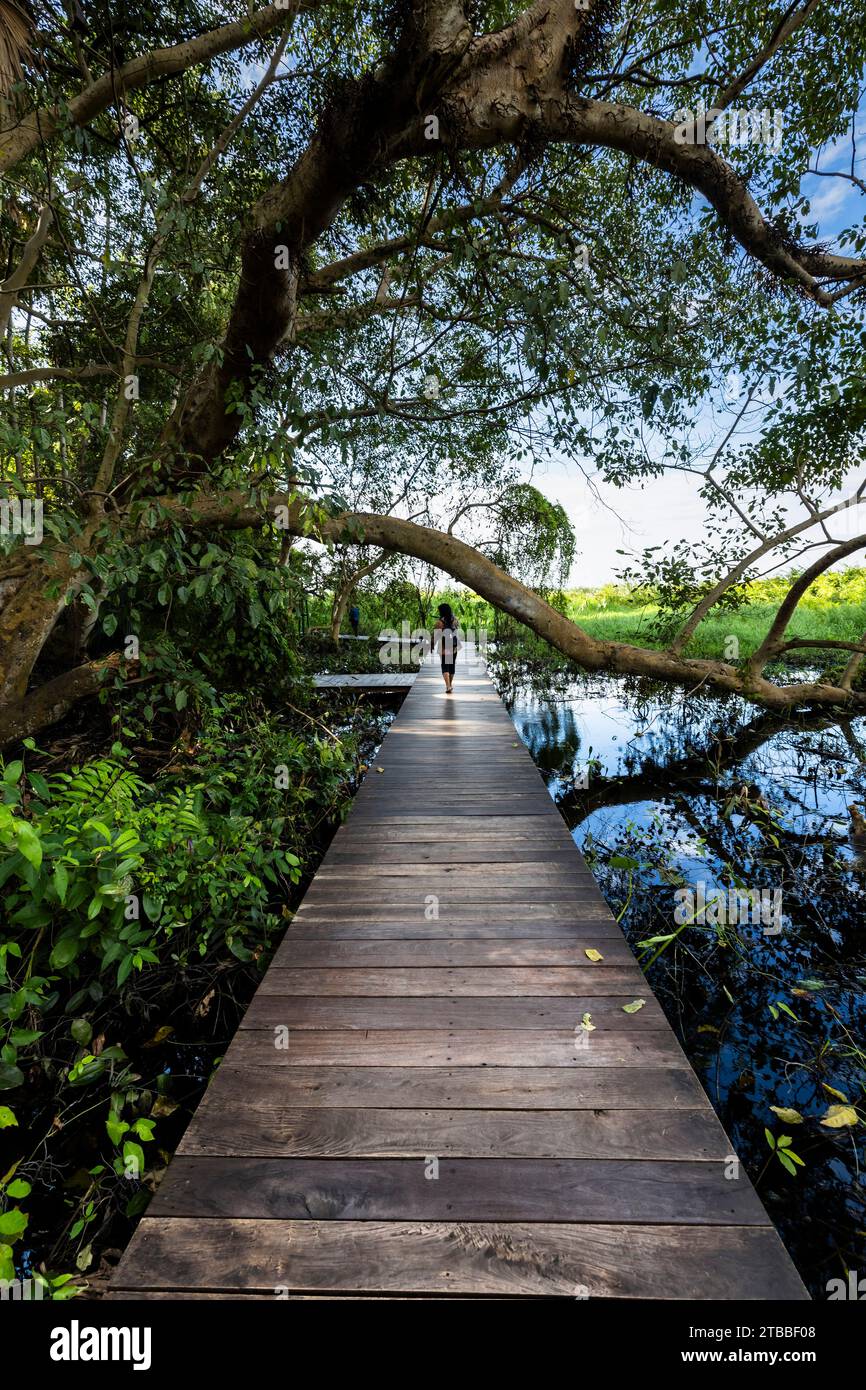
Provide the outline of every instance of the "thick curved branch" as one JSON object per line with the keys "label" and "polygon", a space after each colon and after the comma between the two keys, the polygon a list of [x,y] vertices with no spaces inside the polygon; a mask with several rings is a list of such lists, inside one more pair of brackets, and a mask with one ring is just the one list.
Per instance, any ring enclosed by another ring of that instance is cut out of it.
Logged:
{"label": "thick curved branch", "polygon": [[755,57],[736,78],[731,81],[710,103],[711,108],[717,110],[725,110],[738,98],[754,78],[784,44],[807,20],[820,4],[822,0],[809,0],[800,10],[793,9],[788,11],[779,22],[767,43]]}
{"label": "thick curved branch", "polygon": [[169,48],[157,49],[133,58],[120,67],[104,73],[66,104],[42,108],[26,116],[12,128],[0,132],[0,172],[6,171],[53,136],[61,125],[85,126],[114,103],[122,93],[149,85],[163,78],[175,76],[192,67],[207,63],[216,56],[243,47],[286,23],[294,15],[319,8],[323,0],[286,0],[286,3],[267,6],[246,17]]}
{"label": "thick curved branch", "polygon": [[18,266],[0,285],[0,337],[4,336],[13,310],[18,302],[18,294],[26,285],[31,273],[38,261],[47,238],[53,221],[53,213],[49,205],[43,205],[39,210],[36,226],[33,232],[26,242]]}
{"label": "thick curved branch", "polygon": [[121,659],[121,653],[113,653],[68,671],[39,687],[21,700],[5,705],[0,710],[0,748],[36,733],[60,719],[72,709],[77,702],[98,692],[109,676],[118,670]]}
{"label": "thick curved branch", "polygon": [[138,502],[123,522],[128,537],[153,535],[154,528],[178,525],[190,530],[257,528],[269,523],[288,534],[316,539],[324,543],[373,545],[420,560],[447,573],[499,608],[515,617],[584,669],[636,674],[658,680],[735,692],[774,709],[788,709],[808,702],[817,705],[866,705],[866,697],[823,682],[776,685],[750,666],[745,672],[725,661],[680,657],[667,652],[596,639],[474,548],[444,532],[393,516],[351,512],[330,517],[319,514],[313,502],[294,494],[273,495],[266,504],[252,503],[247,494],[236,492]]}

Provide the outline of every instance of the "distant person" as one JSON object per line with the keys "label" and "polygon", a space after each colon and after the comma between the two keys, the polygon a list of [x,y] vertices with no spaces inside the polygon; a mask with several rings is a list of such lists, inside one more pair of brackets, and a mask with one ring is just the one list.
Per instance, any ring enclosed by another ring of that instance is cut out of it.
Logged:
{"label": "distant person", "polygon": [[353,633],[356,638],[359,636],[360,610],[357,605],[353,605],[349,612],[349,620]]}
{"label": "distant person", "polygon": [[439,632],[441,666],[447,694],[452,694],[452,683],[455,670],[457,653],[460,645],[458,637],[458,624],[450,604],[443,603],[438,606],[439,619],[435,625],[434,632]]}

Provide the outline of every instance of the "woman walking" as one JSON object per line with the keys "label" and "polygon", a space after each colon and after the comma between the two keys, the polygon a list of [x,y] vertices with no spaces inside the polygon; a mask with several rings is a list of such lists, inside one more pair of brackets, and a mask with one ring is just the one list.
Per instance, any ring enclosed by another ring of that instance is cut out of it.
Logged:
{"label": "woman walking", "polygon": [[439,641],[442,671],[447,694],[451,694],[457,654],[459,646],[458,635],[458,624],[450,604],[443,603],[438,606],[439,619],[435,625],[434,631],[440,633]]}

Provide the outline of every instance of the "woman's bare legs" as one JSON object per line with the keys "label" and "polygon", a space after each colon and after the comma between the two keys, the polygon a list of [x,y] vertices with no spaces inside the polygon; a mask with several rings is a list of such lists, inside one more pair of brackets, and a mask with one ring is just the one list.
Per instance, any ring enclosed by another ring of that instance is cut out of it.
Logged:
{"label": "woman's bare legs", "polygon": [[447,693],[452,693],[452,673],[443,670],[443,676]]}

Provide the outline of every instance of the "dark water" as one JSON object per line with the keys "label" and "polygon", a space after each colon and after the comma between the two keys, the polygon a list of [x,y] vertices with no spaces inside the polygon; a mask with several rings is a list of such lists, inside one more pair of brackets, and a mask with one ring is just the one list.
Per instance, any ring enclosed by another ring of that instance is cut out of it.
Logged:
{"label": "dark water", "polygon": [[[825,1299],[827,1281],[866,1267],[864,1122],[832,1128],[822,1124],[830,1106],[856,1106],[866,1116],[866,822],[860,833],[849,807],[866,802],[866,720],[800,714],[782,722],[735,698],[691,696],[623,677],[563,675],[556,683],[503,664],[496,675],[517,727],[591,866],[704,1086],[814,1298]],[[681,924],[698,906],[675,893],[701,883],[708,901],[723,894],[728,921]],[[790,1147],[803,1162],[792,1176],[771,1149],[764,1130],[790,1138]],[[770,1107],[795,1109],[803,1121],[778,1117]],[[764,891],[755,908],[744,894],[749,890]],[[624,857],[632,867],[610,863]]]}

